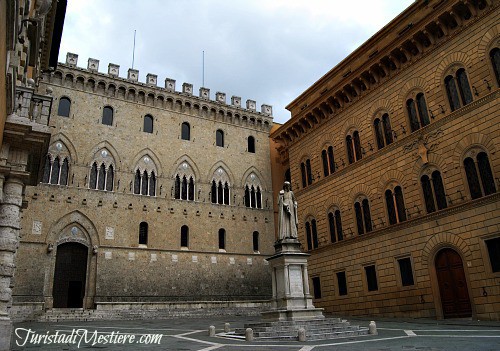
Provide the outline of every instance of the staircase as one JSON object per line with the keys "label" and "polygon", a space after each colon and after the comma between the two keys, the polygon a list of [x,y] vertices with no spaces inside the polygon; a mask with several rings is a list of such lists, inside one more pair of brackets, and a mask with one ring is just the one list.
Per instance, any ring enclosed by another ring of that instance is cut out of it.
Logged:
{"label": "staircase", "polygon": [[280,340],[287,340],[292,341],[297,340],[298,334],[298,330],[301,328],[305,329],[307,340],[321,340],[351,337],[368,335],[368,328],[350,325],[348,321],[337,318],[330,318],[328,319],[322,319],[299,321],[286,321],[268,322],[245,324],[244,328],[239,328],[235,330],[235,334],[245,336],[245,328],[251,328],[253,331],[254,338],[263,340],[267,339]]}

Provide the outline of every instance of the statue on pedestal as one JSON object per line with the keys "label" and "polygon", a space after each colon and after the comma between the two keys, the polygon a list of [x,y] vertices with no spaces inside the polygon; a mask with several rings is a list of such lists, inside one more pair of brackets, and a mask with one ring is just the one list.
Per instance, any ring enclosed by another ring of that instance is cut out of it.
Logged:
{"label": "statue on pedestal", "polygon": [[297,202],[295,198],[294,194],[291,190],[290,182],[285,181],[283,186],[283,190],[280,191],[278,198],[278,240],[282,240],[287,238],[298,239],[297,230],[298,225],[297,208]]}

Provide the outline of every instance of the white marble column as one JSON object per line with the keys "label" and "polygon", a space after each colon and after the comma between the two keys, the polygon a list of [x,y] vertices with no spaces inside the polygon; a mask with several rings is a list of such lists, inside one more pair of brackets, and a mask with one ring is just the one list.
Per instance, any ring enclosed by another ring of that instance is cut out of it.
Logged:
{"label": "white marble column", "polygon": [[3,201],[0,206],[0,351],[6,350],[10,350],[10,341],[12,333],[12,323],[9,317],[8,309],[12,301],[12,295],[11,282],[15,269],[15,256],[19,243],[20,217],[20,210],[22,202],[22,195],[23,183],[20,179],[10,178],[5,181],[3,188]]}

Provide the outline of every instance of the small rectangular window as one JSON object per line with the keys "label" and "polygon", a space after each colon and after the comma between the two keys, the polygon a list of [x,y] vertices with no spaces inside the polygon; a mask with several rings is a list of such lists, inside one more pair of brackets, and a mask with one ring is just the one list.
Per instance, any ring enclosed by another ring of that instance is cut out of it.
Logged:
{"label": "small rectangular window", "polygon": [[347,295],[347,288],[346,275],[345,271],[341,272],[336,272],[338,289],[339,296],[342,296]]}
{"label": "small rectangular window", "polygon": [[500,272],[500,237],[492,239],[490,239],[485,241],[487,246],[488,250],[489,257],[493,273],[494,272]]}
{"label": "small rectangular window", "polygon": [[369,266],[365,266],[365,272],[367,281],[367,285],[368,291],[377,291],[378,289],[377,279],[376,274],[375,265],[371,265]]}
{"label": "small rectangular window", "polygon": [[314,298],[316,299],[320,299],[321,297],[321,288],[320,277],[313,277],[312,280],[313,284],[313,288]]}
{"label": "small rectangular window", "polygon": [[399,259],[398,260],[401,276],[402,285],[405,286],[410,286],[414,285],[414,281],[412,269],[411,259],[408,256],[407,258]]}

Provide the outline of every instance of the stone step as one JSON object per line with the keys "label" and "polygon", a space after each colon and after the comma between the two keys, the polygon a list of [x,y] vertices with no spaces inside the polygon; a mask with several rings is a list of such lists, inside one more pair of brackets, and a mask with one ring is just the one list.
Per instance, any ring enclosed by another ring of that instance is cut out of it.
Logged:
{"label": "stone step", "polygon": [[[306,335],[332,334],[351,333],[355,333],[361,330],[358,328],[332,328],[334,329],[326,328],[319,329],[312,329],[306,331]],[[295,334],[299,333],[297,329],[289,330],[276,330],[258,331],[254,331],[254,336],[258,337],[262,336],[264,337],[286,335]]]}

